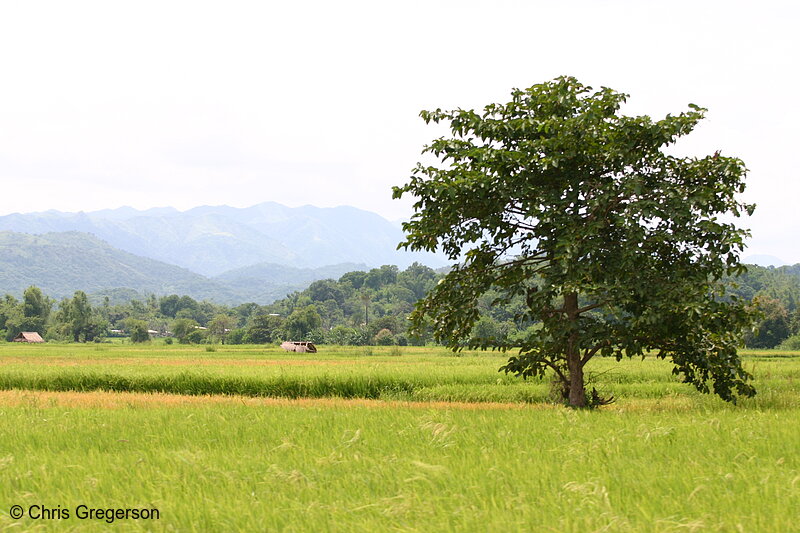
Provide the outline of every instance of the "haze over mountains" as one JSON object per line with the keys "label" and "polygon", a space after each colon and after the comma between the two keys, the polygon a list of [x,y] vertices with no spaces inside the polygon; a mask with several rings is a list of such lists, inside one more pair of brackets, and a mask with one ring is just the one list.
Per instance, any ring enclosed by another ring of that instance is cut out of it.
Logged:
{"label": "haze over mountains", "polygon": [[403,269],[415,261],[434,267],[443,266],[447,262],[436,254],[398,251],[395,246],[403,239],[402,231],[394,224],[376,214],[351,207],[321,208],[309,206],[291,208],[271,202],[244,208],[202,206],[182,212],[169,207],[140,211],[128,207],[84,213],[66,213],[55,211],[25,214],[13,214],[0,217],[0,231],[4,230],[31,234],[72,231],[89,233],[126,252],[183,267],[206,276],[213,276],[235,269],[262,263],[269,263],[301,268],[313,268],[342,263],[362,263],[371,267],[394,263]]}
{"label": "haze over mountains", "polygon": [[20,293],[27,286],[36,284],[53,297],[67,296],[76,290],[100,292],[122,287],[145,293],[163,294],[176,293],[226,303],[249,301],[265,303],[303,288],[316,279],[337,278],[346,272],[391,264],[404,268],[416,261],[434,267],[446,265],[444,258],[435,254],[398,251],[395,246],[403,239],[402,231],[394,224],[373,213],[350,207],[320,208],[309,206],[289,208],[276,203],[264,203],[249,208],[215,207],[203,206],[183,212],[168,207],[141,211],[127,207],[86,213],[65,213],[56,211],[0,216],[0,249],[0,292]]}

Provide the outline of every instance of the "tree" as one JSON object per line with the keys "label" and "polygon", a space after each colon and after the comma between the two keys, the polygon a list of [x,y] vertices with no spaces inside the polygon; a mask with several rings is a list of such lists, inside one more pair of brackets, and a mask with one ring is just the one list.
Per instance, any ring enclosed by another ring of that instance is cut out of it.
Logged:
{"label": "tree", "polygon": [[365,320],[364,325],[369,326],[369,305],[372,299],[372,292],[368,289],[362,289],[359,293],[358,297],[364,306],[364,312]]}
{"label": "tree", "polygon": [[225,344],[225,339],[227,335],[236,324],[236,319],[230,315],[222,314],[217,314],[208,325],[210,334],[220,339],[222,344]]}
{"label": "tree", "polygon": [[334,300],[338,305],[342,305],[345,299],[345,294],[337,285],[335,281],[329,279],[314,281],[306,290],[307,293],[313,302],[323,302],[329,300]]}
{"label": "tree", "polygon": [[757,297],[754,301],[764,316],[759,323],[756,332],[746,334],[746,346],[753,348],[774,348],[787,338],[792,335],[791,324],[791,318],[787,310],[780,300],[767,297]]}
{"label": "tree", "polygon": [[149,341],[150,337],[148,329],[148,325],[145,321],[129,318],[124,322],[129,333],[130,339],[132,343],[141,343]]}
{"label": "tree", "polygon": [[72,299],[63,299],[60,303],[56,319],[60,324],[61,333],[71,336],[74,342],[88,342],[107,333],[107,324],[94,315],[86,293],[82,291],[76,291]]}
{"label": "tree", "polygon": [[198,326],[197,322],[191,319],[185,318],[178,318],[172,322],[172,329],[174,337],[178,339],[180,343],[188,343],[189,335],[197,330]]}
{"label": "tree", "polygon": [[23,326],[25,319],[23,312],[23,308],[13,296],[6,294],[4,300],[0,301],[0,337],[10,342],[19,332],[23,331]]}
{"label": "tree", "polygon": [[692,104],[686,112],[656,121],[646,116],[624,116],[619,109],[628,96],[606,88],[595,91],[569,76],[514,92],[508,104],[490,104],[482,110],[422,111],[424,121],[448,124],[453,136],[436,139],[422,151],[441,160],[441,166],[417,164],[408,183],[393,190],[395,199],[409,193],[416,198],[414,217],[404,225],[406,239],[400,246],[414,250],[443,250],[454,261],[460,261],[416,307],[412,315],[412,331],[422,332],[430,320],[436,338],[456,350],[461,349],[479,315],[477,299],[491,288],[499,292],[494,304],[504,304],[521,295],[527,305],[516,322],[541,322],[521,341],[495,341],[474,337],[466,343],[472,348],[519,349],[501,370],[525,377],[543,377],[549,370],[561,384],[568,404],[580,407],[604,402],[596,393],[586,396],[583,367],[596,355],[613,357],[654,355],[673,360],[674,372],[703,392],[713,391],[728,402],[755,392],[737,354],[742,331],[753,323],[755,313],[736,297],[723,298],[722,277],[745,271],[738,259],[748,232],[725,220],[751,213],[754,207],[735,199],[744,190],[745,166],[741,160],[719,154],[700,158],[676,157],[663,150],[694,129],[706,110]]}
{"label": "tree", "polygon": [[286,333],[290,339],[302,340],[309,332],[321,326],[322,320],[314,305],[308,305],[308,306],[294,310],[287,318],[285,322]]}
{"label": "tree", "polygon": [[437,276],[434,270],[417,262],[415,262],[404,271],[399,273],[397,277],[397,282],[413,292],[415,299],[423,298],[434,285]]}
{"label": "tree", "polygon": [[360,289],[363,285],[367,275],[366,272],[360,271],[352,271],[354,272],[349,272],[340,277],[339,282],[342,283],[348,283],[355,289]]}
{"label": "tree", "polygon": [[247,329],[246,338],[246,342],[257,344],[266,344],[277,340],[277,333],[284,323],[284,319],[280,316],[267,314],[261,314],[252,318],[251,323]]}
{"label": "tree", "polygon": [[43,335],[45,326],[51,310],[52,303],[42,292],[37,286],[30,286],[24,291],[23,300],[23,315],[25,319],[22,326],[25,331],[35,331]]}

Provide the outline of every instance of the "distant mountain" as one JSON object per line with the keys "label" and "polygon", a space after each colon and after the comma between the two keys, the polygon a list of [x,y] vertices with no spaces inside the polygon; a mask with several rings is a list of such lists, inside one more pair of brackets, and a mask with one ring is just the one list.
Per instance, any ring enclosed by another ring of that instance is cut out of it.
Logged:
{"label": "distant mountain", "polygon": [[365,265],[348,263],[311,269],[299,269],[281,265],[261,264],[225,273],[212,280],[186,269],[119,250],[89,234],[77,232],[50,233],[34,235],[4,231],[0,233],[0,295],[8,293],[20,296],[27,286],[36,285],[46,294],[57,299],[72,295],[78,289],[98,297],[109,296],[112,302],[153,294],[158,296],[172,294],[188,295],[198,300],[208,300],[223,304],[237,304],[247,302],[266,304],[284,297],[291,292],[304,289],[315,280],[329,278],[337,279],[346,272],[366,269]]}
{"label": "distant mountain", "polygon": [[37,236],[11,232],[0,232],[0,293],[20,294],[27,286],[38,285],[44,293],[56,298],[70,296],[78,289],[88,293],[123,287],[133,289],[141,293],[168,294],[188,294],[200,299],[213,299],[217,301],[235,301],[237,297],[235,291],[186,269],[147,258],[140,257],[114,248],[93,236],[81,232],[48,233]]}
{"label": "distant mountain", "polygon": [[776,256],[759,254],[755,254],[743,258],[742,262],[748,264],[753,264],[766,267],[771,266],[777,267],[789,264],[784,261]]}
{"label": "distant mountain", "polygon": [[314,281],[324,279],[338,279],[347,272],[370,270],[365,264],[346,263],[311,269],[299,269],[271,263],[260,264],[233,270],[212,278],[240,294],[248,294],[247,301],[253,301],[257,303],[267,303],[283,298],[288,294],[295,291],[301,291],[309,286]]}
{"label": "distant mountain", "polygon": [[397,245],[403,238],[402,229],[376,214],[351,207],[321,208],[309,206],[291,208],[275,203],[263,203],[247,208],[217,207],[204,206],[181,212],[171,208],[160,208],[141,211],[129,207],[85,213],[66,213],[55,211],[25,214],[14,214],[0,217],[0,230],[37,234],[52,232],[75,231],[90,233],[124,251],[186,268],[207,276],[215,276],[231,270],[263,263],[270,263],[300,268],[313,268],[350,262],[375,267],[385,264],[395,264],[403,268],[415,261],[434,267],[443,266],[446,262],[441,256],[428,253],[415,253],[396,250]]}

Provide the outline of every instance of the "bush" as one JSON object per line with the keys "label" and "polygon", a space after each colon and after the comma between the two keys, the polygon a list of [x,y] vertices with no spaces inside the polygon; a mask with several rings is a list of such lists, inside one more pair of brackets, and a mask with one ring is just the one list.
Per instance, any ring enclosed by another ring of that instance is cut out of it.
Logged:
{"label": "bush", "polygon": [[324,344],[326,337],[326,331],[320,328],[315,328],[306,334],[303,340],[309,341],[318,344]]}
{"label": "bush", "polygon": [[226,343],[229,344],[235,344],[233,345],[243,344],[247,331],[245,328],[238,328],[230,331],[226,338]]}
{"label": "bush", "polygon": [[353,328],[339,325],[334,327],[326,334],[325,343],[337,345],[353,345],[357,335],[357,330]]}
{"label": "bush", "polygon": [[781,350],[800,351],[800,334],[796,334],[786,339],[781,343],[776,347]]}
{"label": "bush", "polygon": [[127,319],[127,326],[130,332],[130,339],[132,343],[142,343],[150,340],[150,336],[148,332],[148,326],[146,322],[132,319]]}
{"label": "bush", "polygon": [[204,330],[196,329],[185,336],[181,341],[181,343],[186,344],[199,344],[205,342],[206,336]]}
{"label": "bush", "polygon": [[375,335],[374,340],[375,344],[382,346],[391,346],[396,344],[395,337],[389,329],[383,328]]}

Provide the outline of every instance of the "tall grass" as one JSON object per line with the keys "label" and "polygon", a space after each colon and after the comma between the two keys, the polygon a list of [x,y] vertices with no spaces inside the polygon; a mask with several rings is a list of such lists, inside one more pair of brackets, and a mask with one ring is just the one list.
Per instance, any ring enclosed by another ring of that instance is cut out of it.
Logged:
{"label": "tall grass", "polygon": [[[0,531],[327,531],[681,531],[797,531],[800,520],[800,403],[798,354],[752,354],[745,364],[755,375],[759,396],[732,406],[678,382],[665,361],[593,361],[593,386],[617,395],[619,402],[595,411],[577,411],[546,403],[548,383],[526,382],[497,372],[503,356],[469,353],[456,358],[444,351],[404,347],[400,356],[378,347],[368,356],[361,347],[311,355],[287,354],[258,347],[221,347],[211,354],[200,347],[158,346],[49,346],[39,347],[0,346],[0,389],[23,389],[0,398]],[[69,397],[91,397],[98,390],[256,396],[470,401],[475,409],[465,410],[454,404],[386,404],[382,410],[334,400],[288,406],[235,398],[166,407],[156,401],[113,401],[102,407],[61,407],[37,390],[74,391]],[[76,519],[56,520],[11,519],[11,505],[74,508],[81,504],[99,508],[120,507],[159,508],[159,521],[124,520],[114,524]],[[482,403],[491,401],[516,402],[513,408]]]}
{"label": "tall grass", "polygon": [[754,411],[626,412],[523,409],[482,411],[316,407],[274,407],[216,406],[104,409],[30,406],[1,408],[0,427],[0,530],[108,530],[104,522],[11,520],[6,509],[12,505],[123,507],[157,507],[162,514],[159,522],[123,521],[113,526],[125,530],[233,531],[770,531],[796,531],[800,513],[799,410],[769,412]]}

